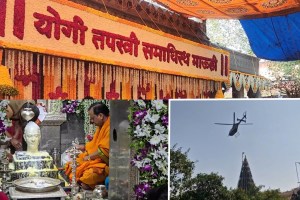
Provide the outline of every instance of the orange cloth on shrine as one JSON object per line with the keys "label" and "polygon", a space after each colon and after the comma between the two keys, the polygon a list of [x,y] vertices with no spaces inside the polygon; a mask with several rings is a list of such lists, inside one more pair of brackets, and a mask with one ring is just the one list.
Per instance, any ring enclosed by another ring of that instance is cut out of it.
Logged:
{"label": "orange cloth on shrine", "polygon": [[[76,181],[80,181],[88,185],[93,188],[98,184],[104,181],[109,172],[109,168],[108,163],[105,163],[105,159],[97,158],[93,160],[83,161],[84,157],[89,155],[97,151],[103,153],[105,157],[109,158],[109,149],[110,127],[110,117],[105,122],[101,129],[97,127],[92,141],[88,142],[85,147],[86,151],[78,155],[77,162],[78,165],[76,171]],[[71,181],[72,178],[71,170],[71,163],[67,163],[65,171],[69,177]]]}

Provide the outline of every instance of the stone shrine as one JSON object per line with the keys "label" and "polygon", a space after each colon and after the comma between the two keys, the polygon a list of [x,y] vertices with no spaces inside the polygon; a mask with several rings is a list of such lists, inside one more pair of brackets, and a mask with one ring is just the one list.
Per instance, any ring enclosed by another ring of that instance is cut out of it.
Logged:
{"label": "stone shrine", "polygon": [[14,154],[13,157],[14,170],[11,174],[11,179],[14,180],[27,177],[32,177],[36,176],[43,177],[58,178],[58,169],[54,166],[52,157],[50,156],[48,152],[42,151],[37,154],[31,154],[25,151],[19,151]]}
{"label": "stone shrine", "polygon": [[12,181],[13,180],[28,177],[43,177],[58,178],[58,171],[56,167],[53,163],[53,159],[48,152],[44,151],[39,151],[39,146],[41,138],[41,131],[39,126],[34,122],[29,122],[25,127],[24,132],[24,139],[27,143],[27,151],[17,151],[13,156],[13,160],[14,170],[11,174]]}

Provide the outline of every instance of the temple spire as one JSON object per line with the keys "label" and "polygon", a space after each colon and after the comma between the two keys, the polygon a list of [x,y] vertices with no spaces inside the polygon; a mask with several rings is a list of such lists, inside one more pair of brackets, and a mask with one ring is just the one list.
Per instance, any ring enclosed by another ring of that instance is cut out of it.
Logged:
{"label": "temple spire", "polygon": [[251,172],[246,156],[245,156],[242,163],[242,166],[238,183],[238,189],[242,189],[246,191],[248,191],[251,187],[255,185],[253,180]]}

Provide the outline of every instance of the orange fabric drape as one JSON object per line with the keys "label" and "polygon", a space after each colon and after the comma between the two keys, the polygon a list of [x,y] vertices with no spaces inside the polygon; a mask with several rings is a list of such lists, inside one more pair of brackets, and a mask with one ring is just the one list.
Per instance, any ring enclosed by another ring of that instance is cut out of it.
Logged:
{"label": "orange fabric drape", "polygon": [[214,18],[223,19],[242,19],[249,18],[268,17],[275,16],[292,13],[300,11],[300,1],[290,0],[264,1],[258,0],[247,1],[243,0],[191,0],[187,1],[169,0],[156,0],[156,2],[160,3],[167,7],[176,12],[181,13],[192,16],[202,19]]}

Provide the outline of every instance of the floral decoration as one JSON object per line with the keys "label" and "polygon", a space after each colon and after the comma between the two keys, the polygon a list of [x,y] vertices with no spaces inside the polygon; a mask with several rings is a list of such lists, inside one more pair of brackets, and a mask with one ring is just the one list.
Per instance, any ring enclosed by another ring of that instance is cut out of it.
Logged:
{"label": "floral decoration", "polygon": [[21,40],[23,40],[24,34],[24,32],[25,28],[24,29],[25,23],[25,0],[18,0],[20,1],[15,1],[15,5],[14,12],[19,14],[15,15],[16,19],[14,20],[14,24],[13,33],[15,36]]}
{"label": "floral decoration", "polygon": [[87,140],[90,141],[93,139],[93,135],[91,134],[87,134],[86,137]]}
{"label": "floral decoration", "polygon": [[68,97],[68,93],[64,92],[63,91],[61,87],[60,86],[56,87],[56,88],[55,92],[50,92],[48,95],[50,99],[66,99]]}
{"label": "floral decoration", "polygon": [[78,113],[84,120],[84,132],[86,136],[85,139],[86,143],[87,142],[91,141],[96,128],[94,125],[90,124],[90,118],[88,113],[88,109],[95,101],[91,99],[84,99],[80,104],[78,108],[81,111]]}
{"label": "floral decoration", "polygon": [[77,100],[66,100],[63,104],[62,113],[72,114],[73,113],[79,113],[79,110],[76,109],[79,107],[79,103],[81,103]]}
{"label": "floral decoration", "polygon": [[5,142],[9,140],[10,139],[6,136],[6,132],[9,127],[12,126],[11,120],[8,119],[6,115],[6,109],[8,105],[9,101],[5,100],[1,100],[3,101],[0,101],[0,140],[1,142]]}
{"label": "floral decoration", "polygon": [[7,85],[0,85],[0,94],[2,95],[11,96],[15,96],[19,94],[19,91],[15,88],[11,86]]}
{"label": "floral decoration", "polygon": [[15,80],[20,81],[22,82],[23,86],[28,86],[32,81],[32,83],[36,83],[38,82],[38,78],[39,78],[37,74],[31,74],[25,75],[25,69],[24,69],[20,71],[23,71],[23,74],[19,75],[20,74],[15,74]]}
{"label": "floral decoration", "polygon": [[134,151],[134,155],[130,165],[137,167],[140,173],[139,184],[134,187],[135,194],[138,199],[143,199],[150,189],[167,183],[168,177],[168,107],[163,100],[156,100],[150,101],[138,100],[131,103],[129,120],[131,121],[129,133],[132,140],[131,147]]}

